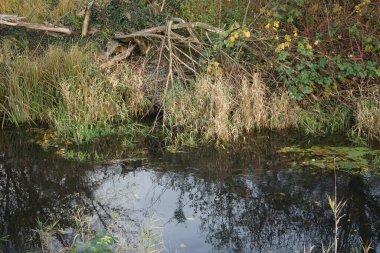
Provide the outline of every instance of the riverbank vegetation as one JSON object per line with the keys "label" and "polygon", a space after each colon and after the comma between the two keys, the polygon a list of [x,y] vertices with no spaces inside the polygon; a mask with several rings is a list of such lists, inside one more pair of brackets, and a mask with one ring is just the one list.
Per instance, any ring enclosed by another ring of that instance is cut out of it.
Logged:
{"label": "riverbank vegetation", "polygon": [[[0,117],[3,125],[43,125],[53,129],[56,135],[68,143],[81,144],[102,136],[141,133],[157,136],[167,145],[185,145],[192,146],[202,143],[222,144],[242,140],[251,132],[268,129],[273,130],[296,129],[307,135],[325,135],[343,132],[355,140],[380,141],[380,38],[380,6],[378,1],[365,0],[357,1],[259,1],[245,0],[239,1],[215,0],[157,1],[131,0],[96,1],[92,8],[89,34],[82,39],[80,32],[88,1],[56,1],[42,0],[30,2],[5,0],[0,3],[0,13],[22,16],[29,22],[48,22],[69,27],[74,31],[71,37],[24,30],[0,25]],[[154,28],[148,31],[140,29]]]}

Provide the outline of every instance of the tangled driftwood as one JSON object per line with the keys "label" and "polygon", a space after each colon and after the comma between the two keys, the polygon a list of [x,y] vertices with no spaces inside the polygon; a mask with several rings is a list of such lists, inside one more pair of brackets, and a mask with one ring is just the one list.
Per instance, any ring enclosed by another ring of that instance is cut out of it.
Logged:
{"label": "tangled driftwood", "polygon": [[[145,29],[128,34],[120,33],[116,33],[114,36],[114,40],[107,45],[107,57],[109,61],[101,65],[102,68],[108,68],[125,59],[130,56],[132,52],[136,47],[131,48],[130,44],[137,45],[141,53],[146,54],[152,46],[147,45],[147,39],[150,44],[155,44],[159,52],[157,71],[160,69],[163,58],[167,59],[168,70],[167,83],[173,80],[173,73],[175,73],[182,78],[186,79],[183,68],[184,68],[194,74],[196,73],[196,65],[199,64],[197,59],[195,59],[195,55],[201,56],[200,52],[205,44],[198,38],[193,31],[193,29],[199,29],[214,33],[221,35],[225,34],[224,30],[199,22],[187,22],[179,18],[173,18],[164,25]],[[121,46],[126,43],[129,45],[127,50],[124,51],[110,59],[109,58],[116,50],[116,48]]]}
{"label": "tangled driftwood", "polygon": [[[164,25],[145,29],[128,34],[116,33],[113,39],[122,43],[134,44],[144,48],[144,40],[156,48],[154,55],[158,58],[155,74],[155,80],[163,84],[165,97],[170,88],[176,80],[181,80],[186,83],[191,78],[195,76],[200,66],[200,58],[205,57],[202,53],[203,48],[213,46],[202,40],[201,36],[197,37],[193,29],[202,30],[224,36],[227,34],[224,30],[199,22],[187,22],[179,18],[173,18]],[[163,116],[163,124],[166,124],[166,110],[165,101],[160,101],[160,110]],[[103,66],[111,66],[122,58],[117,55],[110,60],[111,64],[107,64]],[[162,78],[164,72],[166,77]],[[125,55],[124,52],[119,55]]]}

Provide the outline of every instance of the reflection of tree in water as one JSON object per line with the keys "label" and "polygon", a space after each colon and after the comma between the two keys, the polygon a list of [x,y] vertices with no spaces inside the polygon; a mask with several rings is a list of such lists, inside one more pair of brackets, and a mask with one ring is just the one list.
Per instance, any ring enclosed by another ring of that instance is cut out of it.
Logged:
{"label": "reflection of tree in water", "polygon": [[33,235],[31,229],[35,228],[37,219],[48,222],[59,220],[61,225],[71,225],[67,223],[72,220],[72,215],[79,206],[87,207],[86,210],[96,210],[100,208],[91,198],[92,188],[102,180],[87,182],[86,172],[86,168],[77,164],[71,163],[58,158],[52,154],[43,151],[35,145],[29,144],[24,140],[24,136],[17,133],[7,132],[7,136],[0,134],[0,236],[10,236],[10,241],[3,250],[0,244],[0,250],[7,252],[23,252],[28,249],[32,249],[36,247],[36,241],[32,237]]}
{"label": "reflection of tree in water", "polygon": [[[282,247],[299,249],[310,244],[319,245],[321,241],[328,242],[332,235],[332,217],[326,201],[326,193],[332,193],[334,181],[331,174],[318,171],[313,175],[307,172],[300,173],[283,169],[279,158],[276,154],[279,144],[266,140],[256,145],[257,149],[233,154],[214,152],[210,150],[198,150],[199,153],[158,156],[152,154],[151,160],[156,167],[169,169],[157,169],[155,180],[158,186],[178,192],[177,207],[172,213],[177,222],[186,222],[185,206],[192,208],[201,221],[200,229],[206,237],[207,242],[220,249],[234,249],[238,252],[264,251]],[[129,172],[131,168],[119,169],[104,167],[95,170],[59,159],[50,153],[42,152],[32,144],[27,145],[20,135],[0,136],[0,235],[10,234],[12,241],[3,252],[20,251],[33,247],[30,228],[35,226],[37,217],[51,221],[59,219],[65,224],[78,206],[83,206],[92,211],[105,224],[110,219],[110,214],[124,198],[116,199],[106,196],[107,202],[98,197],[108,186],[107,181],[113,181]],[[374,243],[379,243],[380,219],[380,183],[378,178],[341,175],[338,177],[339,189],[339,198],[348,199],[346,211],[349,222],[342,223],[340,252],[349,252],[348,248],[358,241],[359,236],[365,240],[371,237]],[[128,216],[128,210],[122,205],[119,214]],[[121,187],[130,187],[121,179]]]}
{"label": "reflection of tree in water", "polygon": [[[237,154],[220,154],[205,151],[201,156],[195,158],[186,154],[180,155],[174,155],[170,159],[176,172],[170,171],[157,174],[156,180],[158,184],[179,192],[178,207],[174,215],[178,222],[185,222],[183,208],[186,204],[194,210],[200,218],[201,224],[200,228],[206,236],[206,241],[211,244],[217,249],[234,249],[238,252],[264,251],[272,249],[286,248],[299,251],[303,246],[326,244],[332,240],[333,219],[327,203],[327,194],[333,194],[334,180],[332,173],[319,171],[309,172],[297,172],[281,169],[281,164],[274,162],[279,160],[272,151],[262,152],[248,152]],[[345,174],[338,175],[339,198],[348,199],[348,204],[345,211],[350,222],[342,222],[340,252],[349,252],[352,246],[357,247],[360,239],[369,240],[378,244],[380,227],[379,216],[380,199],[370,194],[368,187],[378,188],[377,194],[379,198],[379,179],[368,185],[361,176],[349,176]],[[184,169],[187,164],[191,164],[191,168]]]}

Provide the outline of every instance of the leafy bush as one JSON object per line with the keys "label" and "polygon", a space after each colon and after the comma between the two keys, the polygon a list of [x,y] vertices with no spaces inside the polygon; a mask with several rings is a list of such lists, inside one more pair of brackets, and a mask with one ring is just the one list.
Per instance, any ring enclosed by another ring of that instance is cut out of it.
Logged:
{"label": "leafy bush", "polygon": [[292,95],[299,100],[306,94],[314,92],[330,92],[338,89],[349,88],[346,86],[356,87],[365,81],[369,81],[380,78],[379,54],[380,50],[378,19],[378,4],[369,0],[363,0],[358,4],[354,1],[345,1],[344,5],[339,2],[323,3],[319,1],[306,0],[298,1],[280,1],[271,1],[270,7],[264,13],[262,23],[272,40],[270,46],[274,52],[273,57],[275,63],[275,71],[279,78],[290,90]]}

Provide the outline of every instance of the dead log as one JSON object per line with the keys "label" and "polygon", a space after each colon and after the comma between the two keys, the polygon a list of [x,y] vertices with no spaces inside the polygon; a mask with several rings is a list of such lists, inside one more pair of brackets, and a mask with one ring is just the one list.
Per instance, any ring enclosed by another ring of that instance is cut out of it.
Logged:
{"label": "dead log", "polygon": [[72,30],[66,27],[58,26],[56,26],[49,24],[32,23],[24,22],[19,21],[23,19],[23,17],[19,17],[15,15],[0,14],[0,25],[3,25],[15,27],[20,27],[28,29],[42,31],[67,35],[71,35],[72,34]]}

